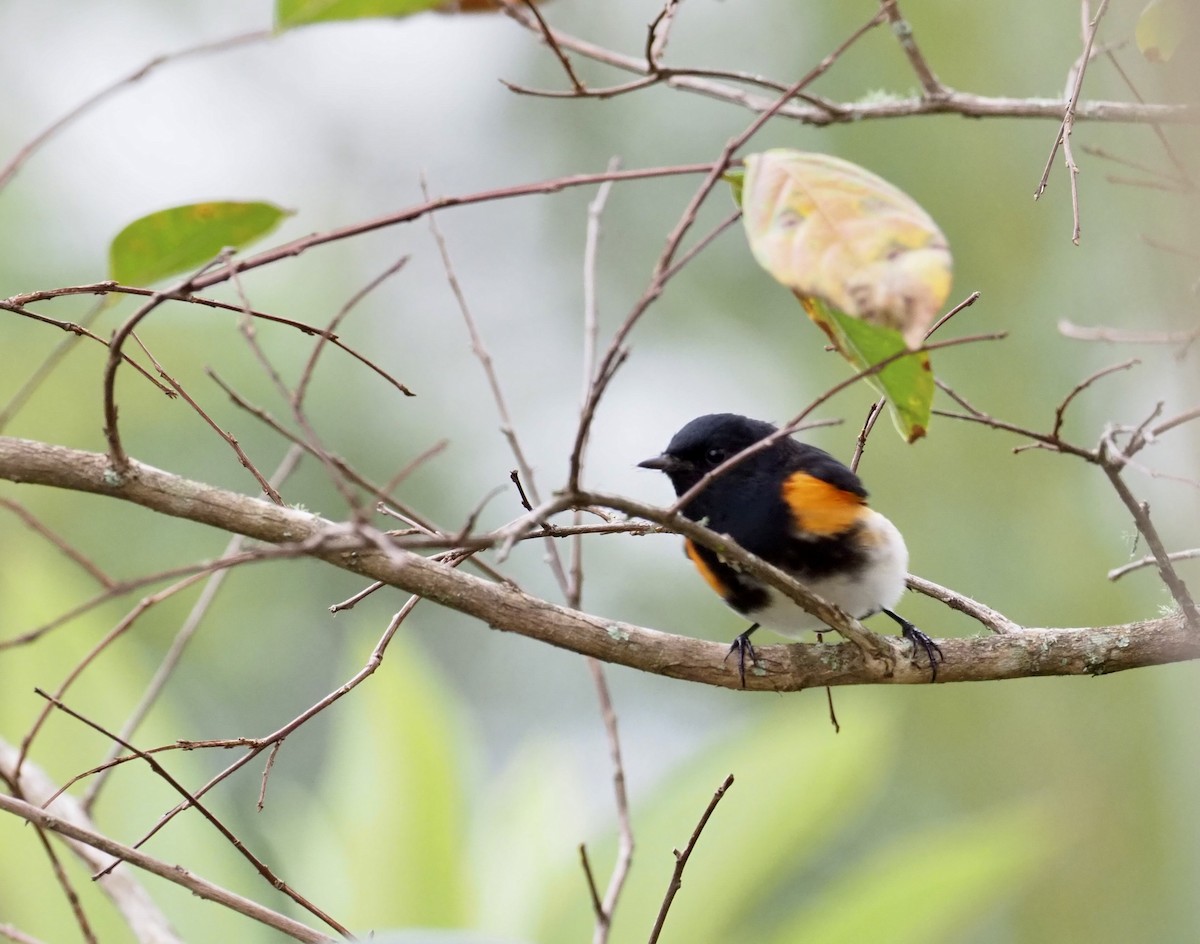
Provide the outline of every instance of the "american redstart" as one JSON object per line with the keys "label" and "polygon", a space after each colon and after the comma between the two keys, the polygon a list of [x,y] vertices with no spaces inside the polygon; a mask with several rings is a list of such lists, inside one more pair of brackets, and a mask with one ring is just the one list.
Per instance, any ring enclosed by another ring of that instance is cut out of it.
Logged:
{"label": "american redstart", "polygon": [[[867,493],[857,475],[827,452],[789,437],[783,437],[720,474],[682,508],[683,515],[731,538],[747,551],[787,572],[816,594],[858,620],[882,612],[900,624],[902,635],[911,642],[913,663],[920,649],[926,654],[934,681],[943,652],[927,635],[891,609],[905,590],[908,553],[903,537],[891,521],[867,505]],[[737,654],[743,688],[747,655],[753,665],[756,655],[748,636],[762,625],[790,638],[825,625],[781,594],[724,561],[717,553],[686,538],[683,548],[704,579],[731,608],[754,623],[734,641],[729,652]],[[727,412],[702,416],[684,425],[661,455],[639,463],[640,467],[663,471],[680,497],[726,460],[779,430],[774,425]]]}

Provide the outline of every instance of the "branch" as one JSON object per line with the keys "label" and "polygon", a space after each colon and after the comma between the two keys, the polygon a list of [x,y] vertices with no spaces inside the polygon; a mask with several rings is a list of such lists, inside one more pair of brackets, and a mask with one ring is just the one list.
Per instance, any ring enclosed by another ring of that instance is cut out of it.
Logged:
{"label": "branch", "polygon": [[649,939],[649,944],[655,944],[659,939],[663,925],[675,896],[682,886],[682,878],[683,872],[700,836],[717,805],[734,782],[734,774],[729,774],[717,789],[697,824],[683,851],[674,850],[676,862],[674,870]]}
{"label": "branch", "polygon": [[[383,541],[360,526],[352,528],[303,512],[182,478],[131,459],[126,476],[114,482],[103,454],[0,436],[0,478],[103,495],[274,544],[283,545],[369,579],[378,580],[481,620],[494,629],[512,632],[608,662],[682,680],[729,688],[740,687],[737,673],[724,664],[727,645],[665,633],[551,604],[510,586],[476,577]],[[939,640],[947,658],[938,675],[940,681],[978,681],[1037,676],[1098,674],[1200,658],[1200,637],[1188,631],[1180,614],[1135,623],[1083,628],[1024,628],[994,636]],[[928,683],[929,671],[909,663],[899,637],[868,635],[895,658],[874,658],[854,644],[769,646],[757,650],[764,673],[746,675],[747,689],[763,691],[793,691],[825,685]],[[721,537],[703,529],[710,542]]]}
{"label": "branch", "polygon": [[[97,833],[94,824],[72,796],[62,795],[53,800],[53,814],[40,808],[58,792],[57,787],[40,769],[27,760],[17,770],[18,750],[0,740],[0,779],[11,782],[26,800],[0,795],[0,808],[39,826],[67,837],[67,844],[92,872],[97,872],[111,864],[111,854],[184,886],[198,895],[226,905],[305,941],[323,942],[330,939],[294,921],[208,883],[184,871],[121,845]],[[180,940],[167,919],[141,885],[126,869],[100,877],[95,884],[112,900],[138,941],[177,944]],[[233,904],[234,899],[257,909],[258,915]]]}
{"label": "branch", "polygon": [[[73,841],[74,847],[84,846],[107,853],[185,888],[198,897],[208,900],[274,928],[299,941],[323,944],[334,940],[305,925],[207,881],[177,866],[166,863],[43,810],[27,802],[0,794],[0,810],[11,813],[40,827],[60,834]],[[177,939],[173,936],[155,939],[168,941]]]}
{"label": "branch", "polygon": [[[790,118],[815,127],[921,115],[954,114],[970,118],[999,117],[1050,119],[1061,122],[1064,112],[1063,98],[1026,98],[979,95],[942,86],[939,96],[884,97],[872,95],[859,102],[806,102],[797,98],[775,112],[779,117]],[[615,90],[589,90],[588,96],[606,97],[659,84],[734,104],[759,113],[773,107],[775,98],[752,93],[735,82],[778,91],[783,85],[763,81],[756,76],[725,76],[725,81],[710,79],[711,70],[665,69],[652,70],[644,57],[628,56],[554,29],[550,31],[560,47],[641,78]],[[1190,104],[1160,104],[1096,100],[1077,102],[1073,110],[1074,120],[1148,124],[1194,123],[1200,120],[1200,108]],[[540,27],[517,14],[512,17],[540,37]],[[580,97],[575,91],[562,92],[560,97]]]}

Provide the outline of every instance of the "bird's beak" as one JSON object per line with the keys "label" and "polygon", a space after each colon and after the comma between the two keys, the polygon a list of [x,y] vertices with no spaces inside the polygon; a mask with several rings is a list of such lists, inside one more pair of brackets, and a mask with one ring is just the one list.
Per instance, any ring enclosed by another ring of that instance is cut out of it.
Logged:
{"label": "bird's beak", "polygon": [[683,464],[680,460],[675,457],[668,454],[663,454],[643,461],[638,463],[638,467],[664,472],[668,474],[681,468]]}

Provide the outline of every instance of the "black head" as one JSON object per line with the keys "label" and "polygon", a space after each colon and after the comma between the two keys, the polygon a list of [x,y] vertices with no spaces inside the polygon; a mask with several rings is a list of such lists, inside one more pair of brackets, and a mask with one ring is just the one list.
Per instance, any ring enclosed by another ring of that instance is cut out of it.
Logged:
{"label": "black head", "polygon": [[[705,415],[692,420],[676,433],[662,455],[638,463],[640,467],[662,471],[670,478],[677,495],[683,494],[705,475],[733,456],[778,430],[772,424],[736,414],[723,413]],[[721,477],[731,482],[750,474],[764,462],[776,461],[774,454],[780,449],[785,450],[795,441],[785,438],[761,454],[749,458]]]}

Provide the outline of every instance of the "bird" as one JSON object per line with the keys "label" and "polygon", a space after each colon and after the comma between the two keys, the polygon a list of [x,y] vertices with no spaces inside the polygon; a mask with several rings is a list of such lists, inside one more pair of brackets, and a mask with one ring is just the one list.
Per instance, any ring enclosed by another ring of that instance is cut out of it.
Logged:
{"label": "bird", "polygon": [[[826,451],[784,435],[707,482],[681,509],[684,516],[728,537],[745,550],[782,569],[814,593],[858,620],[883,612],[897,623],[912,646],[910,657],[916,665],[919,651],[924,653],[934,682],[944,653],[931,638],[892,609],[905,591],[909,551],[899,530],[887,517],[867,505],[868,494],[857,474]],[[745,660],[756,661],[750,635],[762,626],[791,639],[826,625],[776,590],[722,559],[718,553],[685,537],[683,549],[700,574],[730,608],[753,623],[732,642],[727,659],[736,652],[741,685],[745,687]],[[779,431],[773,424],[732,413],[703,414],[681,427],[661,454],[638,463],[638,467],[665,472],[679,498],[727,460]]]}

